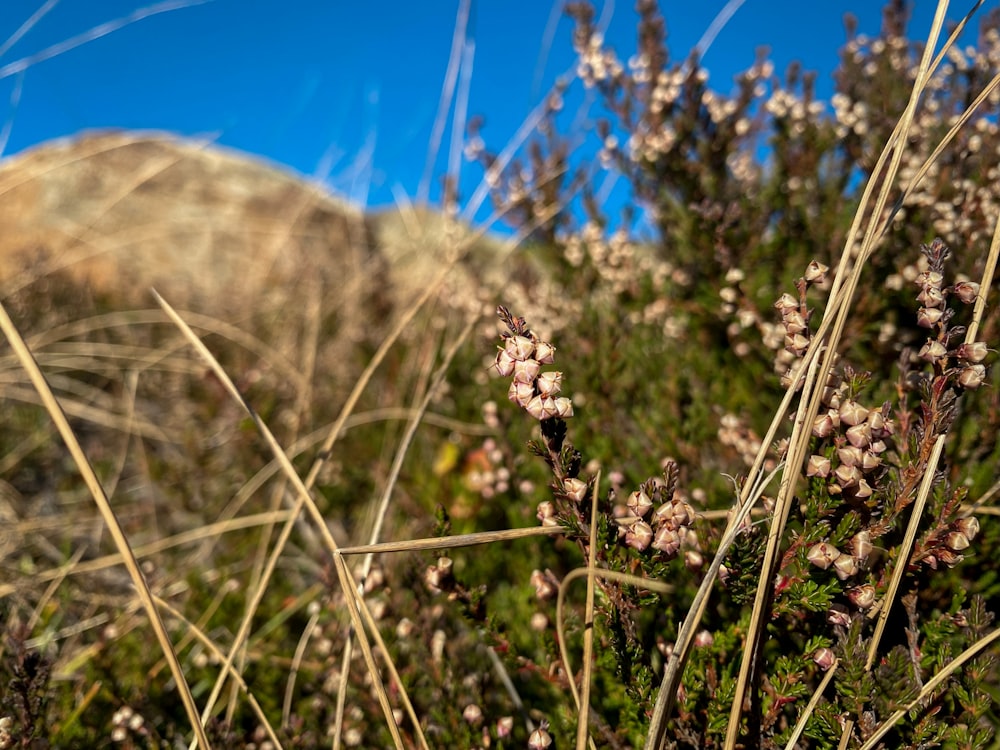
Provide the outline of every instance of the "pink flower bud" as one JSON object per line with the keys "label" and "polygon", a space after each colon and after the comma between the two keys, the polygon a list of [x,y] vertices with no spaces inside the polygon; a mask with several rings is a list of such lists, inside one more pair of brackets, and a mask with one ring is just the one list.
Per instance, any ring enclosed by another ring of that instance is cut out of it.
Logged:
{"label": "pink flower bud", "polygon": [[860,465],[863,459],[863,451],[859,448],[852,446],[845,446],[837,450],[837,455],[841,464],[850,467],[854,467]]}
{"label": "pink flower bud", "polygon": [[974,303],[979,293],[980,287],[979,283],[964,281],[958,283],[954,286],[954,290],[959,299],[966,304],[970,304]]}
{"label": "pink flower bud", "polygon": [[513,374],[514,370],[515,361],[505,349],[499,349],[492,368],[502,377],[509,377]]}
{"label": "pink flower bud", "polygon": [[831,461],[823,455],[811,455],[807,463],[806,476],[828,477],[831,470]]}
{"label": "pink flower bud", "polygon": [[812,546],[807,553],[807,559],[813,564],[822,569],[828,569],[841,554],[837,548],[826,542],[820,542]]}
{"label": "pink flower bud", "polygon": [[970,545],[969,539],[962,533],[958,531],[952,531],[947,534],[945,538],[945,543],[948,548],[953,551],[958,552],[968,548]]}
{"label": "pink flower bud", "polygon": [[932,308],[922,307],[918,309],[917,318],[917,322],[918,326],[926,328],[932,328],[940,322],[944,314],[943,310],[939,308]]}
{"label": "pink flower bud", "polygon": [[874,586],[866,584],[854,588],[848,591],[848,598],[854,606],[863,611],[869,609],[875,603],[876,592]]}
{"label": "pink flower bud", "polygon": [[973,516],[969,516],[958,519],[954,523],[956,530],[959,531],[970,541],[974,540],[980,530],[980,525],[977,518]]}
{"label": "pink flower bud", "polygon": [[818,284],[823,282],[829,269],[828,266],[813,260],[808,265],[804,275],[805,281],[811,284]]}
{"label": "pink flower bud", "polygon": [[712,646],[714,643],[714,637],[710,631],[706,630],[700,630],[696,635],[694,639],[694,646],[698,648],[703,648]]}
{"label": "pink flower bud", "polygon": [[854,466],[840,465],[834,472],[834,477],[841,487],[846,489],[857,485],[862,478],[862,474],[858,468]]}
{"label": "pink flower bud", "polygon": [[535,381],[540,371],[541,366],[539,362],[533,359],[516,360],[514,365],[513,378],[515,382],[532,384]]}
{"label": "pink flower bud", "polygon": [[586,497],[588,487],[587,483],[577,478],[570,478],[563,481],[563,490],[567,497],[574,502],[579,503]]}
{"label": "pink flower bud", "polygon": [[526,407],[535,395],[532,383],[523,383],[514,381],[509,388],[508,395],[509,400],[522,407]]}
{"label": "pink flower bud", "polygon": [[773,304],[775,308],[782,312],[783,316],[787,312],[799,309],[799,302],[791,294],[785,293]]}
{"label": "pink flower bud", "polygon": [[984,342],[974,342],[970,343],[964,343],[958,347],[956,354],[958,357],[972,363],[980,363],[986,358],[989,350]]}
{"label": "pink flower bud", "polygon": [[641,489],[631,492],[626,501],[626,505],[633,514],[640,518],[645,517],[652,508],[652,502],[646,492]]}
{"label": "pink flower bud", "polygon": [[625,544],[639,551],[645,550],[653,540],[654,536],[652,529],[646,522],[639,520],[627,529],[625,540]]}
{"label": "pink flower bud", "polygon": [[534,351],[535,345],[533,341],[528,337],[516,335],[517,336],[509,336],[506,340],[505,345],[505,349],[509,356],[515,360],[521,361],[529,359]]}
{"label": "pink flower bud", "polygon": [[814,421],[812,429],[812,435],[819,438],[823,438],[828,437],[833,434],[837,426],[833,418],[829,413],[817,415]]}
{"label": "pink flower bud", "polygon": [[851,540],[850,544],[853,555],[858,559],[862,561],[868,557],[872,550],[872,545],[870,539],[870,533],[866,530],[861,530]]}
{"label": "pink flower bud", "polygon": [[845,400],[841,405],[838,411],[841,422],[849,426],[855,426],[865,421],[870,411],[855,400]]}
{"label": "pink flower bud", "polygon": [[554,360],[555,347],[548,343],[539,341],[535,343],[535,359],[539,361],[540,364],[552,364]]}
{"label": "pink flower bud", "polygon": [[673,556],[679,550],[681,541],[680,536],[677,531],[666,526],[662,526],[656,533],[651,546],[669,556]]}
{"label": "pink flower bud", "polygon": [[823,647],[816,650],[813,655],[813,660],[819,668],[825,671],[831,668],[836,661],[836,657],[834,652],[829,648]]}
{"label": "pink flower bud", "polygon": [[959,374],[958,381],[961,386],[969,390],[974,390],[979,388],[985,380],[986,374],[985,366],[981,364],[974,364],[962,369]]}
{"label": "pink flower bud", "polygon": [[556,413],[560,418],[565,419],[572,417],[574,413],[571,400],[566,397],[558,397],[554,400],[555,404]]}
{"label": "pink flower bud", "polygon": [[862,423],[853,426],[848,429],[845,434],[849,443],[853,446],[859,448],[866,448],[872,443],[872,428],[866,423]]}
{"label": "pink flower bud", "polygon": [[545,397],[553,396],[561,390],[562,372],[544,372],[539,375],[537,379],[536,386],[540,394]]}
{"label": "pink flower bud", "polygon": [[830,624],[843,627],[847,627],[850,623],[851,618],[847,608],[843,605],[837,604],[833,604],[827,612],[827,620]]}
{"label": "pink flower bud", "polygon": [[918,353],[918,357],[929,363],[935,363],[947,355],[947,349],[942,343],[936,340],[928,340]]}

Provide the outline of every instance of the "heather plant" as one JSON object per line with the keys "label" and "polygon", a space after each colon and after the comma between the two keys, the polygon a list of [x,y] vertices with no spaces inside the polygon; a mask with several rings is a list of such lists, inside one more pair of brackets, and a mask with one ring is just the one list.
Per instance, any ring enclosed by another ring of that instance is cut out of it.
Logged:
{"label": "heather plant", "polygon": [[[155,747],[190,742],[212,747],[894,747],[986,747],[996,743],[994,612],[1000,596],[991,509],[1000,421],[992,349],[999,321],[989,301],[996,253],[997,15],[984,15],[974,45],[908,40],[905,5],[891,1],[878,36],[849,32],[830,104],[819,100],[815,77],[794,66],[778,76],[763,51],[726,94],[694,57],[673,61],[656,4],[639,2],[635,51],[624,58],[605,44],[588,5],[572,4],[579,70],[547,96],[525,148],[491,152],[485,124],[470,125],[468,155],[481,163],[494,206],[523,244],[501,285],[475,284],[478,273],[449,274],[475,240],[444,231],[447,253],[416,299],[390,310],[349,355],[322,352],[322,333],[338,321],[311,304],[301,340],[276,325],[282,351],[161,304],[156,315],[96,315],[81,325],[61,317],[95,301],[59,275],[4,299],[4,331],[34,387],[21,383],[12,357],[4,373],[7,398],[44,403],[12,406],[3,446],[3,511],[24,543],[0,539],[5,640],[0,645],[0,745]],[[566,129],[575,89],[595,96],[593,140]],[[620,216],[610,216],[596,188],[606,174],[617,175],[630,191]],[[96,518],[53,430],[66,442],[103,518]],[[325,356],[356,373],[351,389],[326,377]],[[449,202],[462,200],[450,175]]]}

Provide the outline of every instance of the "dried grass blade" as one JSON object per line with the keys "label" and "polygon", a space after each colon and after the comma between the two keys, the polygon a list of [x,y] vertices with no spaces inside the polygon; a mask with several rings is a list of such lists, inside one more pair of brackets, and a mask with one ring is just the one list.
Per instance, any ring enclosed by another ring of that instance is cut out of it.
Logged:
{"label": "dried grass blade", "polygon": [[2,303],[0,303],[0,326],[42,400],[43,404],[54,422],[92,495],[128,571],[174,678],[185,712],[192,724],[196,743],[207,750],[211,748],[198,717],[198,712],[178,658],[154,601],[153,596],[139,568],[137,560],[96,475],[46,380]]}

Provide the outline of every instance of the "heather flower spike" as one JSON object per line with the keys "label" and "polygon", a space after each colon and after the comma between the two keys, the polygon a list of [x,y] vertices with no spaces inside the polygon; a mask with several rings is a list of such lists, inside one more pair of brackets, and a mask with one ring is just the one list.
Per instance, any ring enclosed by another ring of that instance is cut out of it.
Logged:
{"label": "heather flower spike", "polygon": [[502,377],[512,377],[513,381],[508,392],[509,399],[527,411],[536,420],[565,419],[573,416],[572,401],[566,397],[556,397],[562,386],[562,372],[541,371],[542,365],[554,363],[555,347],[548,343],[540,341],[529,329],[524,318],[513,316],[505,306],[498,306],[497,314],[509,330],[501,335],[504,343],[498,353],[492,368]]}

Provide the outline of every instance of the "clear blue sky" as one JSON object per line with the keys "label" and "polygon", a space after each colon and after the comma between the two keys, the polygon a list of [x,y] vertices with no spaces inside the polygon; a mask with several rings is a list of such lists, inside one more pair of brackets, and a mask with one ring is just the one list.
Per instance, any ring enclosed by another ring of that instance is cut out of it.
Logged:
{"label": "clear blue sky", "polygon": [[[423,170],[428,142],[447,65],[458,0],[307,1],[303,0],[218,0],[149,17],[13,75],[18,62],[99,25],[152,6],[142,0],[3,0],[0,4],[0,41],[6,40],[0,62],[0,110],[11,128],[3,153],[12,154],[46,140],[93,128],[159,129],[190,135],[213,134],[224,145],[260,155],[322,179],[336,192],[377,206],[393,201],[393,187],[414,196]],[[475,0],[469,31],[476,44],[469,111],[486,117],[485,138],[492,147],[502,146],[554,79],[572,65],[571,22],[558,19],[547,58],[539,59],[553,11],[545,0]],[[848,10],[859,16],[863,33],[879,29],[881,4],[875,0],[806,3],[802,0],[746,0],[704,57],[714,89],[729,91],[733,74],[752,63],[757,46],[768,45],[779,71],[794,58],[821,73],[821,90],[826,90],[844,35],[842,16]],[[725,2],[719,0],[663,1],[672,53],[681,58],[697,42]],[[624,59],[634,48],[633,0],[618,0],[607,35]],[[925,33],[934,3],[919,1],[912,33]],[[48,11],[12,45],[10,39],[34,13]],[[9,102],[19,90],[16,108]]]}

